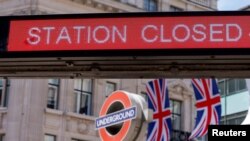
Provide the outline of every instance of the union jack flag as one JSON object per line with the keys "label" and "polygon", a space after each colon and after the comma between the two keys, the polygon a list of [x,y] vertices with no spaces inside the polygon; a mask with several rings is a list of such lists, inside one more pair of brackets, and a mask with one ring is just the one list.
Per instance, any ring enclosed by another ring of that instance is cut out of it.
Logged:
{"label": "union jack flag", "polygon": [[216,81],[215,79],[192,79],[192,85],[194,90],[196,101],[196,105],[195,105],[197,110],[196,123],[195,127],[190,136],[189,139],[192,139],[206,135],[208,128],[209,125],[218,125],[221,117],[221,111],[220,96]]}
{"label": "union jack flag", "polygon": [[170,140],[171,120],[171,116],[169,98],[168,94],[167,81],[164,79],[158,79],[156,80],[155,80],[148,82],[146,89],[147,89],[147,93],[149,98],[148,100],[148,104],[150,109],[153,109],[153,121],[149,123],[147,139],[147,141],[168,141]]}

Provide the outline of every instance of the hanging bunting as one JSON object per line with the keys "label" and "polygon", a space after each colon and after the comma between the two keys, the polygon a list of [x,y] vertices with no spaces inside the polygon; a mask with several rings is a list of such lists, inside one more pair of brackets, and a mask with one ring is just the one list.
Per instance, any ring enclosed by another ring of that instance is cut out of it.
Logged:
{"label": "hanging bunting", "polygon": [[158,79],[148,82],[148,83],[146,87],[148,96],[148,104],[150,109],[153,109],[153,121],[149,123],[147,139],[147,141],[168,141],[170,140],[171,122],[171,115],[169,98],[168,94],[167,81],[164,79]]}
{"label": "hanging bunting", "polygon": [[220,96],[217,84],[215,79],[192,79],[192,85],[193,87],[196,100],[196,105],[195,105],[197,110],[196,121],[195,127],[192,132],[189,138],[190,140],[196,138],[201,137],[207,134],[209,124],[210,125],[218,125],[220,121],[221,115],[221,107]]}

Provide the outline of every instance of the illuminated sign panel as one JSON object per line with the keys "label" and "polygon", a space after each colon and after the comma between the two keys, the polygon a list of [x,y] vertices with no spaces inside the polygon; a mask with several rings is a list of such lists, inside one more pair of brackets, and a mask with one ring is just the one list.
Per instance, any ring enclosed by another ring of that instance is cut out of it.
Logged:
{"label": "illuminated sign panel", "polygon": [[[116,91],[109,95],[109,96],[104,102],[101,108],[99,116],[101,116],[95,120],[96,128],[99,132],[100,137],[102,141],[129,141],[139,139],[145,136],[145,134],[147,130],[148,122],[152,120],[152,115],[149,119],[149,113],[150,113],[147,108],[146,102],[144,98],[137,94],[133,94],[125,91]],[[147,111],[149,112],[144,112]]]}
{"label": "illuminated sign panel", "polygon": [[250,16],[197,16],[155,17],[130,17],[89,18],[67,19],[54,19],[22,20],[11,20],[10,25],[8,51],[52,51],[75,50],[132,50],[137,49],[141,50],[154,49],[192,49],[243,48],[250,48]]}

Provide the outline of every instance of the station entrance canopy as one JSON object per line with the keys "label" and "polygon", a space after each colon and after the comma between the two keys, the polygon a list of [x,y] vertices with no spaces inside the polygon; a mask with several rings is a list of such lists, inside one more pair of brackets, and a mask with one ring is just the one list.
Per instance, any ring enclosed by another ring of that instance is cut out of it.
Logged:
{"label": "station entrance canopy", "polygon": [[0,17],[0,76],[5,77],[71,77],[122,78],[141,78],[164,77],[246,77],[250,76],[250,12],[192,12],[170,13],[130,13],[106,14],[55,15]]}

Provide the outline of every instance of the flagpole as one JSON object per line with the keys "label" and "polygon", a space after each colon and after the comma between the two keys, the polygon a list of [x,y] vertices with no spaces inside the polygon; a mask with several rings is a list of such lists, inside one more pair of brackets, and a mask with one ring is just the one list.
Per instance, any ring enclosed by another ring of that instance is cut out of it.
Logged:
{"label": "flagpole", "polygon": [[[241,124],[244,125],[250,125],[250,102],[249,105],[246,117],[245,118]],[[249,98],[249,103],[250,101],[250,79],[245,79],[246,85],[248,90]]]}
{"label": "flagpole", "polygon": [[227,124],[227,93],[225,93],[225,124]]}
{"label": "flagpole", "polygon": [[[225,97],[225,123],[224,123],[226,126],[227,122],[227,94],[229,90],[230,89],[226,87],[226,88]],[[227,81],[226,79],[225,84],[227,87],[227,83],[228,79]]]}

